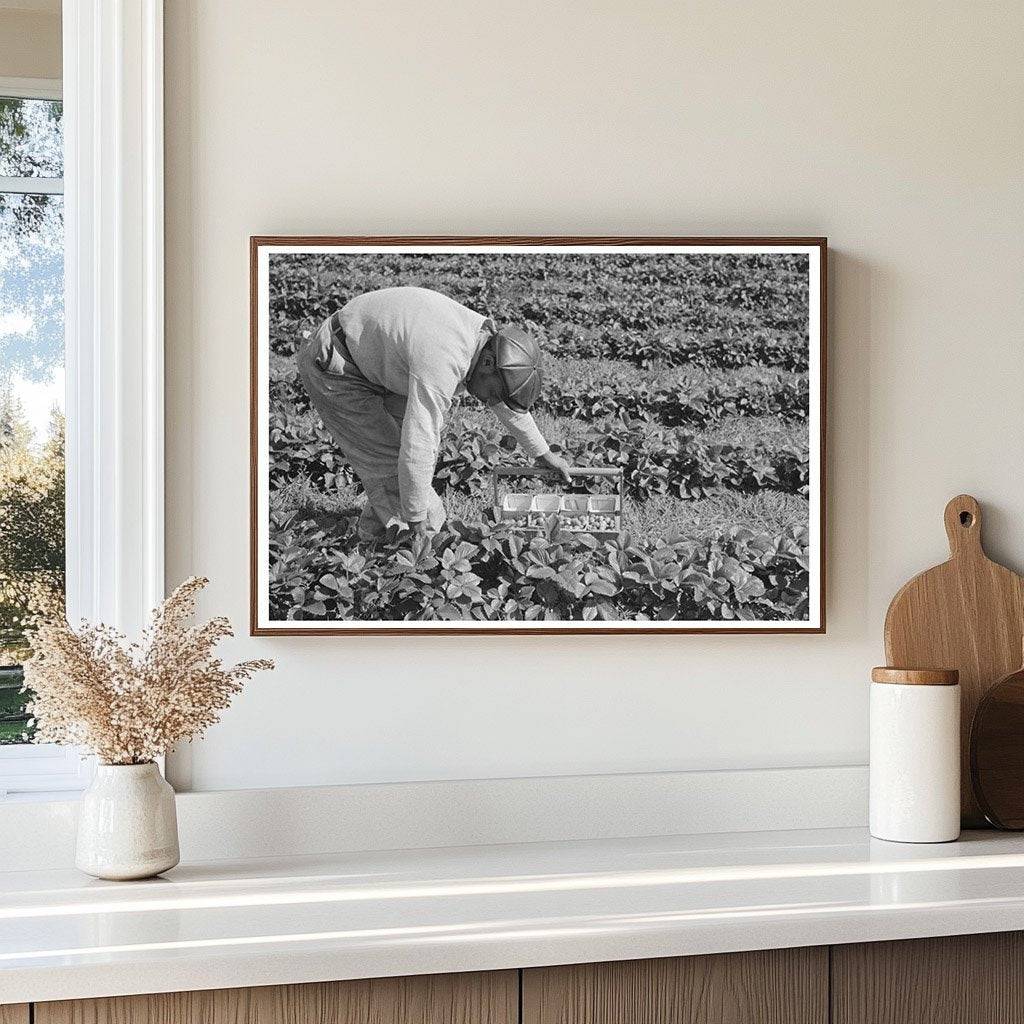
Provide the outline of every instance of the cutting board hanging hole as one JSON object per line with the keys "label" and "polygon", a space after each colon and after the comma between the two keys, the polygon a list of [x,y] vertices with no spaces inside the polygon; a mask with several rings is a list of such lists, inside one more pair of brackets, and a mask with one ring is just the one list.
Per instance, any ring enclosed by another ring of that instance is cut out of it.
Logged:
{"label": "cutting board hanging hole", "polygon": [[971,495],[958,495],[947,504],[944,515],[945,525],[949,543],[951,556],[955,557],[961,554],[982,555],[981,532],[981,513],[979,503]]}

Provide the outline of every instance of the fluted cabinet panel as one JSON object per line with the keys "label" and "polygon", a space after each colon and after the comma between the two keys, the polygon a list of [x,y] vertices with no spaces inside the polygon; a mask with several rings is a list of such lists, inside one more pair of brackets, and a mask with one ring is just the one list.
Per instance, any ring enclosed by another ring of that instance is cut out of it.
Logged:
{"label": "fluted cabinet panel", "polygon": [[36,1004],[34,1024],[516,1024],[518,1017],[518,980],[516,971],[427,976],[176,993]]}
{"label": "fluted cabinet panel", "polygon": [[833,946],[832,951],[832,1024],[1024,1024],[1024,933],[993,933],[987,934]]}
{"label": "fluted cabinet panel", "polygon": [[523,972],[523,1024],[758,1024],[828,1024],[828,955],[826,947],[815,947],[532,969]]}

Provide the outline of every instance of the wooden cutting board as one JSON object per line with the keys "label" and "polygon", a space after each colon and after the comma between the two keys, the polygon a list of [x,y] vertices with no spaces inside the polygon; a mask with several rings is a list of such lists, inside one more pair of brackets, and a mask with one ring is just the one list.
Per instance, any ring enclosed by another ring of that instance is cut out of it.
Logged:
{"label": "wooden cutting board", "polygon": [[987,558],[982,547],[982,513],[978,502],[969,495],[958,495],[947,504],[944,515],[951,559],[914,577],[894,596],[886,615],[884,636],[887,665],[902,668],[958,668],[962,695],[961,750],[961,813],[964,827],[984,827],[985,819],[972,793],[969,754],[970,730],[977,704],[990,686],[1020,666],[1021,639],[1024,634],[1024,578]]}

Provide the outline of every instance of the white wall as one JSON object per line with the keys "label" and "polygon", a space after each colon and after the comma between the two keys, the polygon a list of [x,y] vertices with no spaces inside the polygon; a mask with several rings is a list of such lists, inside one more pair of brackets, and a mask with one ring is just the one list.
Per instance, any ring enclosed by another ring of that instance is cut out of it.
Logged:
{"label": "white wall", "polygon": [[196,789],[560,773],[860,763],[866,759],[866,680],[881,654],[881,627],[887,600],[908,575],[946,556],[941,510],[950,495],[969,490],[984,502],[989,553],[1024,566],[1024,401],[1024,303],[1020,297],[1024,247],[1024,5],[1007,2],[717,2],[389,1],[167,0],[168,476],[168,582],[199,571],[214,579],[205,610],[228,612],[243,633],[247,619],[247,237],[254,233],[828,234],[831,244],[828,635],[806,637],[238,639],[230,653],[276,657],[278,672],[251,685],[220,726],[192,751]]}

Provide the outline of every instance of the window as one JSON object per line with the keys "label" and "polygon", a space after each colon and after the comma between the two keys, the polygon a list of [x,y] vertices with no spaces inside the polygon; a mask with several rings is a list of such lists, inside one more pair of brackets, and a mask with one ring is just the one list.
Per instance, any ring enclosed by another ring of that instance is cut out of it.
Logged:
{"label": "window", "polygon": [[26,711],[21,664],[29,652],[25,634],[26,619],[37,612],[63,611],[65,581],[64,356],[63,106],[52,83],[19,83],[12,89],[0,79],[0,797],[8,790],[79,788],[81,777],[75,753],[48,746],[25,746],[32,740],[32,723]]}
{"label": "window", "polygon": [[[137,636],[148,613],[163,596],[163,196],[162,0],[117,4],[62,0],[63,83],[0,79],[0,97],[6,117],[0,139],[0,401],[9,392],[7,421],[26,442],[18,449],[25,464],[38,470],[23,530],[32,543],[11,543],[0,555],[0,607],[11,595],[2,576],[3,556],[15,559],[13,583],[38,587],[40,600],[65,601],[70,619],[87,618]],[[28,724],[16,684],[20,654],[6,656],[0,683],[0,717],[7,741],[0,744],[0,799],[26,799],[83,787],[92,767],[73,750],[23,742]],[[0,649],[17,652],[20,630],[15,604],[0,622]],[[60,417],[51,428],[52,405],[66,393],[66,464],[63,478],[57,468],[61,442]],[[64,534],[59,531],[64,493],[68,494]]]}

